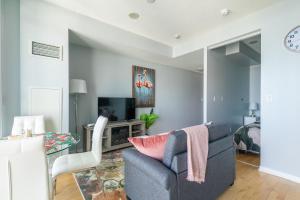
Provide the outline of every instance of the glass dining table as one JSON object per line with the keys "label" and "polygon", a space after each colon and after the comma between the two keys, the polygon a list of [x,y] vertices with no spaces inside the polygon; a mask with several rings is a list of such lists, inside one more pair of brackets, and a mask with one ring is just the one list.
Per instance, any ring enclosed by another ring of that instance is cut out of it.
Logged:
{"label": "glass dining table", "polygon": [[[77,140],[69,133],[62,133],[48,132],[44,134],[37,134],[33,135],[33,137],[38,136],[44,136],[45,142],[45,149],[46,153],[48,156],[64,151],[77,144],[78,144],[79,140]],[[22,138],[22,136],[10,136],[6,137],[0,137],[0,140],[8,140],[12,139],[13,140]]]}

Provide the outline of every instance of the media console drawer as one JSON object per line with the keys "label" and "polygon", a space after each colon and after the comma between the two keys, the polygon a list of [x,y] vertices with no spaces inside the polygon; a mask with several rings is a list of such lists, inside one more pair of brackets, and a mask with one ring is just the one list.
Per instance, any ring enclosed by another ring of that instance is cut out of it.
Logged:
{"label": "media console drawer", "polygon": [[[145,134],[145,125],[144,121],[136,120],[129,120],[131,121],[119,122],[109,122],[106,127],[103,134],[102,147],[102,151],[105,152],[119,149],[131,146],[131,143],[127,142],[129,137],[133,137],[140,136]],[[85,125],[84,127],[83,125],[83,151],[91,151],[92,137],[94,126],[89,126]]]}

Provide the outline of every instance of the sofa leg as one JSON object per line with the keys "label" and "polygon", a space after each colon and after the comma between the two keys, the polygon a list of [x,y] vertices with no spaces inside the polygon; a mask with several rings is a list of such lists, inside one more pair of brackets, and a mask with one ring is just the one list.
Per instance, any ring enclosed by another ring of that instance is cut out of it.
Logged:
{"label": "sofa leg", "polygon": [[234,185],[234,181],[229,185],[232,186]]}
{"label": "sofa leg", "polygon": [[127,195],[126,198],[127,200],[131,200]]}

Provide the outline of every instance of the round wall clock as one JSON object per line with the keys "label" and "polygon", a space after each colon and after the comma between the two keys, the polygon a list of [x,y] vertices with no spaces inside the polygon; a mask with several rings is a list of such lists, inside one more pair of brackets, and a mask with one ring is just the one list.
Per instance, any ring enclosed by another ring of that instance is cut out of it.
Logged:
{"label": "round wall clock", "polygon": [[300,53],[300,26],[297,26],[297,27],[290,31],[285,38],[284,43],[287,49],[291,51]]}

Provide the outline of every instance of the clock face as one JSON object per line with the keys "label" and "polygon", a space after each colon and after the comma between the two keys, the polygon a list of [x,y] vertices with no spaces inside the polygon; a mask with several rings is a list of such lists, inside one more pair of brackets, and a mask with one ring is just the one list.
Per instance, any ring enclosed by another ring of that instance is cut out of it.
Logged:
{"label": "clock face", "polygon": [[297,27],[290,31],[286,37],[284,42],[286,47],[286,48],[292,51],[300,53],[300,26]]}

